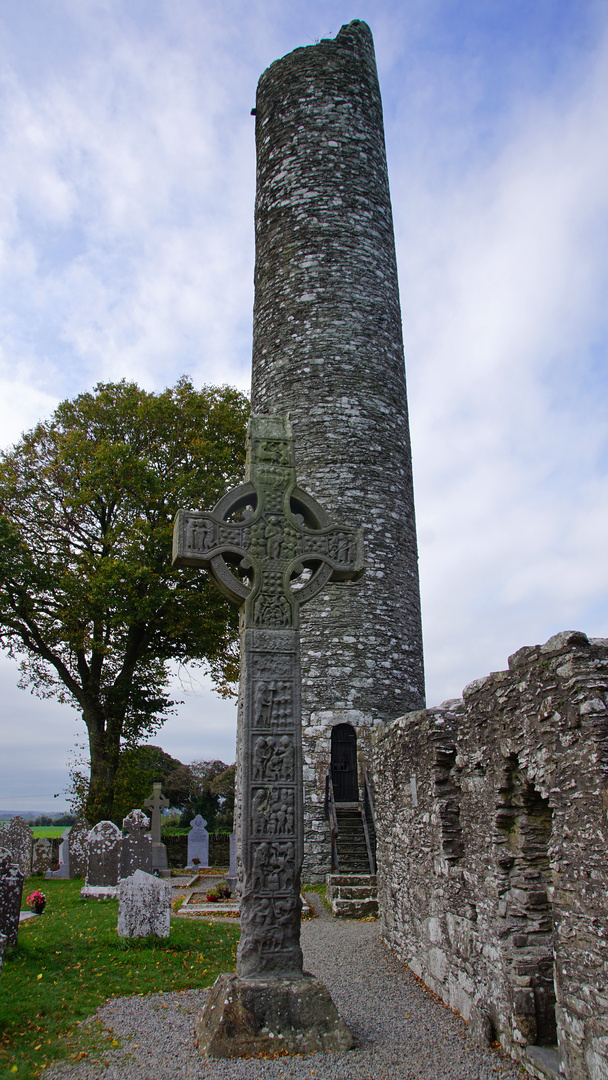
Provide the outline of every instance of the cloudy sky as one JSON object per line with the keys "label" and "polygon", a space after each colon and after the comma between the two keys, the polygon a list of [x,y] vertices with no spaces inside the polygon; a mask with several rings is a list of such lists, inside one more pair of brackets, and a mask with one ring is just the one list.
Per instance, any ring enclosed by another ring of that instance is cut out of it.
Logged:
{"label": "cloudy sky", "polygon": [[[231,383],[247,391],[250,375],[255,160],[252,110],[258,76],[274,58],[331,35],[352,18],[365,18],[374,33],[383,99],[402,298],[417,502],[428,703],[459,695],[466,682],[505,666],[508,654],[566,628],[608,637],[608,304],[608,10],[604,4],[572,0],[357,0],[150,0],[0,0],[0,381],[0,445],[7,446],[61,401],[105,379],[130,378],[158,390],[187,372],[199,383]],[[0,656],[1,734],[0,810],[63,808],[68,753],[85,733],[77,712],[18,690],[16,664]],[[185,683],[184,704],[155,740],[181,759],[234,756],[234,710],[203,683]]]}

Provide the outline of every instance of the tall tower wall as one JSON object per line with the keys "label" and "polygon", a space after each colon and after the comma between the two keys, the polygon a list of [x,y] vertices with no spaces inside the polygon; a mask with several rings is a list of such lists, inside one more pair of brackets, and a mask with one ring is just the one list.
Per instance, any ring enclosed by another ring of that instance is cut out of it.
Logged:
{"label": "tall tower wall", "polygon": [[357,20],[342,28],[336,38],[297,50],[272,64],[259,80],[256,107],[257,178],[255,287],[252,404],[254,412],[290,412],[295,438],[298,482],[326,508],[334,520],[364,527],[367,570],[359,583],[332,584],[302,611],[302,700],[305,772],[306,872],[313,876],[328,868],[329,848],[322,811],[332,726],[346,722],[357,728],[359,750],[365,757],[374,720],[390,720],[424,705],[424,681],[415,522],[401,319],[381,102],[371,33],[366,24]]}

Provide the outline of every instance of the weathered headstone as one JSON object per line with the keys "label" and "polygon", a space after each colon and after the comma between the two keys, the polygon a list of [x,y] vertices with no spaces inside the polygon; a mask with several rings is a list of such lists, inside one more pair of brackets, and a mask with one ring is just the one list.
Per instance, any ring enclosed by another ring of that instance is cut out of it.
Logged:
{"label": "weathered headstone", "polygon": [[236,836],[234,832],[229,835],[229,873],[227,879],[227,883],[232,894],[236,891],[237,882],[236,865]]}
{"label": "weathered headstone", "polygon": [[68,827],[63,831],[59,851],[59,867],[55,870],[48,870],[46,874],[46,878],[68,879],[70,876],[70,857],[69,838],[71,829]]}
{"label": "weathered headstone", "polygon": [[121,879],[119,886],[119,909],[117,931],[119,937],[134,938],[151,936],[168,937],[170,932],[170,908],[172,892],[170,882],[161,880],[154,876],[138,869],[131,876]]}
{"label": "weathered headstone", "polygon": [[2,971],[4,956],[5,951],[7,942],[7,938],[5,934],[0,933],[0,976]]}
{"label": "weathered headstone", "polygon": [[89,831],[87,840],[88,854],[87,875],[85,885],[81,891],[81,897],[116,897],[119,874],[120,851],[122,840],[122,833],[114,823],[109,821],[101,821]]}
{"label": "weathered headstone", "polygon": [[6,936],[7,944],[16,944],[18,932],[24,876],[20,868],[13,860],[12,852],[5,848],[0,848],[0,932]]}
{"label": "weathered headstone", "polygon": [[163,809],[168,808],[169,802],[162,794],[162,784],[157,782],[153,784],[153,793],[144,803],[145,807],[151,809],[152,865],[154,871],[167,871],[168,863],[166,847],[161,840],[161,814]]}
{"label": "weathered headstone", "polygon": [[150,820],[143,811],[135,808],[123,821],[123,830],[126,834],[123,838],[120,859],[120,879],[130,878],[138,869],[148,874],[152,871],[152,841],[149,834]]}
{"label": "weathered headstone", "polygon": [[199,813],[191,822],[191,827],[188,837],[188,857],[187,855],[188,866],[203,867],[209,867],[209,834],[206,828],[206,821]]}
{"label": "weathered headstone", "polygon": [[[241,606],[241,661],[237,751],[240,799],[237,829],[239,855],[241,936],[237,956],[237,975],[220,975],[197,1025],[199,1051],[203,1057],[229,1057],[277,1051],[277,1045],[290,1054],[351,1048],[353,1040],[322,983],[302,970],[300,877],[303,853],[303,836],[299,637],[299,607],[332,580],[344,581],[360,576],[363,566],[361,531],[346,525],[333,526],[320,506],[297,485],[290,421],[278,416],[254,416],[250,419],[246,483],[225,496],[211,512],[178,512],[174,532],[174,562],[179,565],[208,567],[224,594]],[[239,564],[240,578],[232,573],[228,564]]]}
{"label": "weathered headstone", "polygon": [[20,816],[16,816],[3,828],[1,839],[2,845],[11,852],[15,864],[19,866],[22,873],[27,876],[31,873],[33,848],[33,830]]}
{"label": "weathered headstone", "polygon": [[90,830],[86,821],[80,819],[75,822],[70,831],[68,839],[69,871],[69,876],[72,878],[86,875],[87,870],[88,852],[88,843],[87,838]]}
{"label": "weathered headstone", "polygon": [[34,843],[33,847],[32,870],[32,874],[45,874],[50,868],[52,864],[53,850],[53,846],[50,840],[44,837],[39,837]]}

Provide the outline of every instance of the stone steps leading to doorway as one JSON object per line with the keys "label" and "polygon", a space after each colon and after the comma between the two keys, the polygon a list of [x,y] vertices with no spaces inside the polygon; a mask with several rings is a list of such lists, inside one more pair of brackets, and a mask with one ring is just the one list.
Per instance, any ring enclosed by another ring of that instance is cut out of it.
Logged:
{"label": "stone steps leading to doorway", "polygon": [[326,880],[326,896],[334,916],[349,918],[362,918],[372,915],[376,915],[378,911],[378,895],[376,875],[362,873],[354,874],[328,874]]}

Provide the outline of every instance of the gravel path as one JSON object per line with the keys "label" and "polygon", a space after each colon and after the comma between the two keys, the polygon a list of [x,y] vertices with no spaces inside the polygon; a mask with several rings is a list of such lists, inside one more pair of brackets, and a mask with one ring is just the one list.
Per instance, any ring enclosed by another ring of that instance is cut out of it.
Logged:
{"label": "gravel path", "polygon": [[467,1039],[466,1025],[418,982],[408,970],[380,943],[378,923],[332,919],[322,907],[319,918],[303,923],[302,938],[306,969],[322,978],[356,1040],[358,1048],[347,1053],[314,1055],[267,1060],[253,1059],[201,1061],[193,1044],[193,1022],[209,991],[197,990],[113,999],[97,1010],[96,1017],[120,1045],[114,1049],[109,1045],[100,1064],[91,1060],[53,1066],[43,1073],[44,1080],[259,1080],[446,1080],[521,1080],[526,1074],[499,1053],[478,1048]]}

